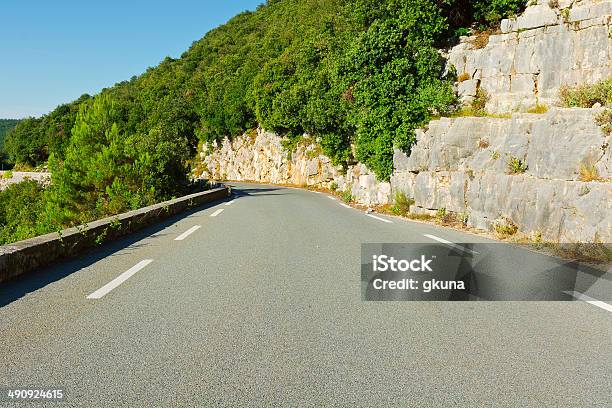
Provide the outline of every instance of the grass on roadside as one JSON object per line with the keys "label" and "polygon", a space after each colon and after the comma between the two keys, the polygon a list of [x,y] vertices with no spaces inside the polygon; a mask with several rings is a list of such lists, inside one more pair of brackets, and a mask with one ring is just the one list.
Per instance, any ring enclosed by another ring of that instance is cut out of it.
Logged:
{"label": "grass on roadside", "polygon": [[351,203],[354,201],[354,197],[352,195],[351,190],[347,188],[347,189],[342,192],[340,196],[345,203]]}
{"label": "grass on roadside", "polygon": [[[509,217],[502,217],[493,224],[494,237],[501,241],[520,245],[550,255],[565,259],[592,264],[609,264],[612,260],[612,249],[609,245],[597,243],[556,243],[542,240],[541,234],[536,234],[533,238],[519,231],[518,227]],[[416,202],[402,192],[396,192],[394,203],[376,206],[372,208],[376,213],[399,216],[411,220],[434,224],[474,233],[489,235],[486,231],[476,229],[468,227],[469,214],[465,212],[455,212],[442,208],[438,209],[435,215],[428,213],[418,213],[409,211]],[[309,187],[309,190],[331,193],[341,197],[345,202],[350,203],[355,207],[365,211],[366,207],[344,199],[349,197],[353,200],[350,190],[332,192],[328,189]]]}
{"label": "grass on roadside", "polygon": [[399,191],[395,193],[394,202],[391,208],[391,212],[395,215],[401,216],[405,216],[410,213],[410,207],[416,202],[412,199],[407,197],[405,193]]}

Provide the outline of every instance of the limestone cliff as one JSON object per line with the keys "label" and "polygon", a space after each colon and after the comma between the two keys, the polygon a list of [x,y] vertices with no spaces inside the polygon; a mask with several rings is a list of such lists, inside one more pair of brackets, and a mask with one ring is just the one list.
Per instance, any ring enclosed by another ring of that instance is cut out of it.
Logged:
{"label": "limestone cliff", "polygon": [[486,107],[489,112],[507,112],[526,109],[538,103],[552,105],[556,101],[559,88],[563,85],[576,85],[595,82],[612,76],[612,0],[541,0],[531,1],[525,12],[517,18],[502,20],[501,33],[484,38],[464,37],[459,45],[451,49],[448,55],[448,63],[455,68],[461,81],[458,85],[458,92],[465,101],[474,97],[478,88],[485,90],[490,97]]}
{"label": "limestone cliff", "polygon": [[[478,117],[442,118],[417,131],[417,141],[409,157],[400,151],[395,151],[393,176],[390,183],[376,181],[375,176],[362,164],[352,165],[346,170],[332,165],[330,159],[321,154],[314,140],[299,146],[292,153],[284,150],[279,136],[259,129],[256,133],[225,141],[219,146],[206,146],[201,155],[206,176],[211,178],[326,187],[335,186],[342,191],[350,190],[356,202],[369,205],[389,203],[396,192],[402,192],[415,200],[412,212],[435,212],[440,209],[464,214],[472,227],[490,230],[501,220],[515,224],[522,232],[553,241],[568,242],[612,242],[612,157],[611,138],[595,122],[595,117],[603,108],[565,109],[554,107],[560,86],[592,83],[612,76],[612,0],[560,0],[556,1],[533,1],[522,16],[502,22],[500,34],[489,36],[486,45],[476,48],[476,37],[465,38],[448,52],[448,64],[455,67],[461,80],[457,85],[460,96],[468,102],[480,87],[489,93],[487,111],[510,113],[507,117]],[[551,109],[545,114],[519,113],[536,104],[548,104]]]}
{"label": "limestone cliff", "polygon": [[328,188],[334,184],[339,191],[349,190],[356,201],[367,205],[388,203],[391,197],[391,187],[389,183],[378,182],[374,174],[361,164],[350,166],[346,169],[332,164],[330,159],[321,153],[314,140],[306,138],[292,153],[283,148],[281,137],[277,134],[258,129],[256,134],[245,134],[232,140],[226,139],[219,145],[205,146],[200,155],[203,162],[206,176],[215,179],[242,181],[254,181],[277,184],[289,184],[301,186],[315,186]]}
{"label": "limestone cliff", "polygon": [[[523,232],[541,235],[543,239],[564,242],[612,242],[612,185],[610,181],[612,167],[611,138],[596,125],[593,116],[602,109],[555,109],[543,115],[515,113],[510,119],[468,117],[452,119],[446,118],[431,122],[428,129],[417,132],[418,141],[409,157],[397,150],[394,157],[395,169],[391,182],[394,191],[402,191],[415,200],[413,211],[427,212],[442,209],[468,215],[468,224],[481,229],[490,230],[495,222],[505,219],[515,223]],[[584,170],[597,175],[597,180],[585,182],[580,180]],[[512,161],[523,164],[518,169],[511,166]]]}

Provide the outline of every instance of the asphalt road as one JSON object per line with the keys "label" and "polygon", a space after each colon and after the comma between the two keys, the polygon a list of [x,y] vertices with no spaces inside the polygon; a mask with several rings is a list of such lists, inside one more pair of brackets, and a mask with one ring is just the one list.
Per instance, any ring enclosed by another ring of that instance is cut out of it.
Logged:
{"label": "asphalt road", "polygon": [[[236,185],[234,198],[191,212],[78,258],[0,287],[0,387],[63,389],[67,397],[63,403],[40,403],[36,406],[124,407],[153,406],[265,406],[430,407],[457,406],[612,407],[612,313],[599,305],[582,302],[368,302],[360,300],[361,243],[434,243],[433,237],[456,243],[484,242],[488,240],[448,229],[382,216],[375,219],[324,194],[272,186]],[[528,252],[499,244],[499,254],[518,261]],[[0,406],[27,406],[3,401]]]}

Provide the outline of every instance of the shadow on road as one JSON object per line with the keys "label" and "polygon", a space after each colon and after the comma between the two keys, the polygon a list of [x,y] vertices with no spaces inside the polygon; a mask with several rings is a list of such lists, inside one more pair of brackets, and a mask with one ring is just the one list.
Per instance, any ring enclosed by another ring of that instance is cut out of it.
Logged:
{"label": "shadow on road", "polygon": [[0,307],[5,306],[31,292],[35,291],[93,264],[101,259],[114,256],[120,251],[128,248],[133,250],[147,245],[147,243],[138,243],[148,237],[160,237],[165,235],[161,231],[180,220],[191,216],[201,211],[232,199],[229,196],[228,198],[203,205],[174,216],[114,241],[103,244],[99,247],[86,252],[75,258],[60,260],[56,264],[43,268],[38,271],[21,276],[0,285]]}
{"label": "shadow on road", "polygon": [[[232,185],[232,192],[234,197],[257,196],[278,195],[282,195],[281,190],[292,191],[288,189],[284,189],[279,187],[244,188],[239,186]],[[273,193],[276,191],[278,193]]]}

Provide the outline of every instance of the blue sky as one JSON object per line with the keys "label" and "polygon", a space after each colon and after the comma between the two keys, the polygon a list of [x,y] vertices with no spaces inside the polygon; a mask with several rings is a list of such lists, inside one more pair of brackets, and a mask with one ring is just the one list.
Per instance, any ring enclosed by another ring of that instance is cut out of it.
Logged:
{"label": "blue sky", "polygon": [[223,23],[236,14],[245,10],[253,10],[265,0],[177,0],[171,1],[113,0],[91,1],[53,0],[0,0],[0,118],[20,118],[28,116],[39,116],[50,111],[58,105],[75,99],[84,93],[94,94],[104,88],[143,72],[149,67],[156,65],[167,56],[178,57],[196,40],[201,38],[207,31]]}

